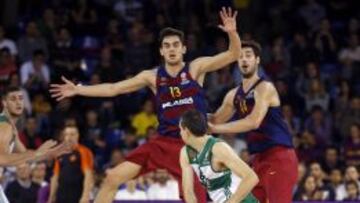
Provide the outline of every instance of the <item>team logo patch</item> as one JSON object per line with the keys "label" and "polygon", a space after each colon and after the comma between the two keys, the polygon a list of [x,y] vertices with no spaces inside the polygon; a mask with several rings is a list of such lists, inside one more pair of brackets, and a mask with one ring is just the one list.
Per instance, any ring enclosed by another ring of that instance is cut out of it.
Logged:
{"label": "team logo patch", "polygon": [[190,82],[187,77],[187,74],[184,72],[182,72],[180,76],[181,78],[181,85],[188,84]]}

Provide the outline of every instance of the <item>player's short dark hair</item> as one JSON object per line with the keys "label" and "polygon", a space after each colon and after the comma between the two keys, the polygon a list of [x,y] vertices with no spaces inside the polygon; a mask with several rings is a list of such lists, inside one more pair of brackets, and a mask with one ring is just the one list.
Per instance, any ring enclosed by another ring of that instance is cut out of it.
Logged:
{"label": "player's short dark hair", "polygon": [[181,127],[189,129],[190,132],[194,135],[198,137],[205,135],[208,129],[207,120],[204,114],[194,109],[193,109],[185,112],[182,116],[180,120],[180,123]]}
{"label": "player's short dark hair", "polygon": [[7,86],[9,87],[5,87],[1,94],[1,98],[4,99],[8,94],[12,92],[21,91],[21,88],[17,86]]}
{"label": "player's short dark hair", "polygon": [[258,42],[251,40],[247,40],[249,41],[242,41],[241,46],[243,47],[241,48],[246,48],[248,47],[252,49],[256,57],[260,57],[261,53],[261,46]]}
{"label": "player's short dark hair", "polygon": [[159,45],[161,46],[162,43],[164,38],[170,36],[177,36],[179,37],[181,42],[184,44],[185,39],[184,34],[184,32],[180,30],[174,28],[168,27],[165,28],[160,31],[159,38]]}

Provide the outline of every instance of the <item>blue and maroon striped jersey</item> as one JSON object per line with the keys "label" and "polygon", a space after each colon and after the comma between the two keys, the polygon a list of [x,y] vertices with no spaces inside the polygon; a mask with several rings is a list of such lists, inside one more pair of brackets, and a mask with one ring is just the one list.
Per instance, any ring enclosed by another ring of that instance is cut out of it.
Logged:
{"label": "blue and maroon striped jersey", "polygon": [[[244,133],[246,140],[248,144],[249,151],[251,154],[255,153],[262,152],[274,146],[278,146],[293,147],[291,135],[283,117],[280,106],[276,107],[269,107],[267,112],[265,116],[258,129],[253,130]],[[263,81],[264,81],[264,78],[260,78],[247,92],[244,92],[242,85],[238,86],[233,102],[236,109],[236,114],[237,118],[241,119],[245,117],[250,114],[255,104],[254,91],[255,87]]]}
{"label": "blue and maroon striped jersey", "polygon": [[206,116],[207,110],[205,95],[203,88],[199,85],[197,81],[192,78],[190,74],[188,64],[186,64],[176,77],[173,77],[168,74],[164,66],[158,67],[157,71],[156,86],[157,90],[156,97],[156,105],[158,117],[159,121],[158,132],[161,136],[166,136],[178,138],[180,137],[180,130],[178,126],[181,115],[186,111],[194,108],[201,112]]}

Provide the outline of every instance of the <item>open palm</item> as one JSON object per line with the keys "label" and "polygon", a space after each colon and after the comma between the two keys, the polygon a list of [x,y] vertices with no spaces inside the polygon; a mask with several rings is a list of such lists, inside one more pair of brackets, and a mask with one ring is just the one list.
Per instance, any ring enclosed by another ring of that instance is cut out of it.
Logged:
{"label": "open palm", "polygon": [[229,32],[236,31],[236,21],[237,11],[233,12],[231,8],[230,7],[226,9],[224,6],[220,12],[219,12],[222,23],[218,27],[224,31],[225,32]]}
{"label": "open palm", "polygon": [[57,101],[59,101],[65,98],[74,96],[76,93],[76,88],[75,84],[68,80],[64,77],[62,77],[64,84],[52,84],[50,85],[50,89],[51,97],[56,98]]}

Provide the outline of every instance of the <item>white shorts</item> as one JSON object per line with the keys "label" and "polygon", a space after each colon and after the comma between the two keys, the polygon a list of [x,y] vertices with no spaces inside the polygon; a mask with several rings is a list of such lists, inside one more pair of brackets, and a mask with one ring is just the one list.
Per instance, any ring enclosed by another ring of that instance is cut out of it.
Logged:
{"label": "white shorts", "polygon": [[5,194],[1,185],[0,186],[0,203],[9,203],[8,199],[6,198]]}

